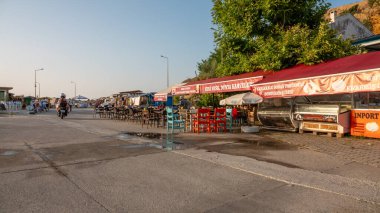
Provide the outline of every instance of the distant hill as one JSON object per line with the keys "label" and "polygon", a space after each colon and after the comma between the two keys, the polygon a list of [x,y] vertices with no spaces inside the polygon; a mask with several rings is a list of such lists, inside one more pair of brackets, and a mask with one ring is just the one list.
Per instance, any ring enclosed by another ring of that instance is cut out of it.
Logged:
{"label": "distant hill", "polygon": [[380,34],[380,8],[379,6],[372,8],[369,7],[368,2],[367,0],[363,0],[358,2],[329,9],[325,15],[326,19],[329,19],[329,15],[331,11],[337,11],[338,16],[345,13],[350,13],[353,15],[360,21],[365,25],[375,34]]}

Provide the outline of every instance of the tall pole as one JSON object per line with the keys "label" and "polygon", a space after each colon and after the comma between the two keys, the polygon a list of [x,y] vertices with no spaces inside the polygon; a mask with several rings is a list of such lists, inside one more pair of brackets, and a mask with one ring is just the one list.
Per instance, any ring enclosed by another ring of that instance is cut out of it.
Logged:
{"label": "tall pole", "polygon": [[33,71],[35,71],[35,85],[34,83],[35,91],[35,96],[34,96],[36,99],[36,86],[37,88],[36,75],[37,71],[41,71],[45,69],[41,68]]}
{"label": "tall pole", "polygon": [[169,58],[166,56],[161,55],[161,57],[166,59],[167,61],[167,89],[169,86]]}
{"label": "tall pole", "polygon": [[39,99],[41,97],[40,94],[40,83],[39,82],[35,82],[38,84],[39,90],[39,97],[38,95]]}
{"label": "tall pole", "polygon": [[75,84],[74,85],[74,97],[76,97],[76,82],[71,81],[71,83]]}

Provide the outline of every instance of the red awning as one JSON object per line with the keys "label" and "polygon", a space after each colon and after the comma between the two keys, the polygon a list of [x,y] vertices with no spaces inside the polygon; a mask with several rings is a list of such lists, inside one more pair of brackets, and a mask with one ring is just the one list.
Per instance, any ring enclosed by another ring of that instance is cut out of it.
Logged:
{"label": "red awning", "polygon": [[262,71],[256,71],[258,72],[253,72],[232,76],[228,76],[219,78],[215,78],[197,81],[191,82],[185,85],[172,88],[172,95],[194,94],[217,93],[231,92],[242,91],[249,91],[252,84],[257,82],[263,79],[263,76],[268,74]]}
{"label": "red awning", "polygon": [[253,92],[265,98],[300,96],[315,95],[330,94],[349,93],[371,91],[380,91],[380,52],[374,52],[365,54],[350,56],[311,66],[302,65],[298,65],[278,72],[274,72],[270,75],[265,76],[265,78],[252,86]]}

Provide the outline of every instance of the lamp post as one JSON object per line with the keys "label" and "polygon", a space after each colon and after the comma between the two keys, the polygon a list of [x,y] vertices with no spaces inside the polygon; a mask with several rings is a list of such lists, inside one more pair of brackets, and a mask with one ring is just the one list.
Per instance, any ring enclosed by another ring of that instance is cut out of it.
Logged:
{"label": "lamp post", "polygon": [[169,58],[166,56],[161,55],[161,57],[166,59],[167,61],[167,89],[169,86]]}
{"label": "lamp post", "polygon": [[36,86],[37,88],[36,82],[37,84],[36,79],[36,75],[37,71],[41,71],[45,69],[41,68],[39,69],[34,70],[35,72],[35,86],[34,84],[35,88],[35,99],[36,97]]}
{"label": "lamp post", "polygon": [[35,82],[38,84],[39,90],[39,97],[38,95],[39,99],[41,97],[40,94],[40,83],[39,82]]}
{"label": "lamp post", "polygon": [[74,99],[76,96],[76,82],[72,81],[70,82],[74,84]]}

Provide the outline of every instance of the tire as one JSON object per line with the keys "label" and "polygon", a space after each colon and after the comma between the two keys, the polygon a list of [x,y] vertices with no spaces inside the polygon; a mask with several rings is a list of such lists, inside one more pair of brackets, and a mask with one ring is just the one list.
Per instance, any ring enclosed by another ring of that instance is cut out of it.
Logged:
{"label": "tire", "polygon": [[61,113],[61,119],[65,118],[64,117],[64,113]]}

